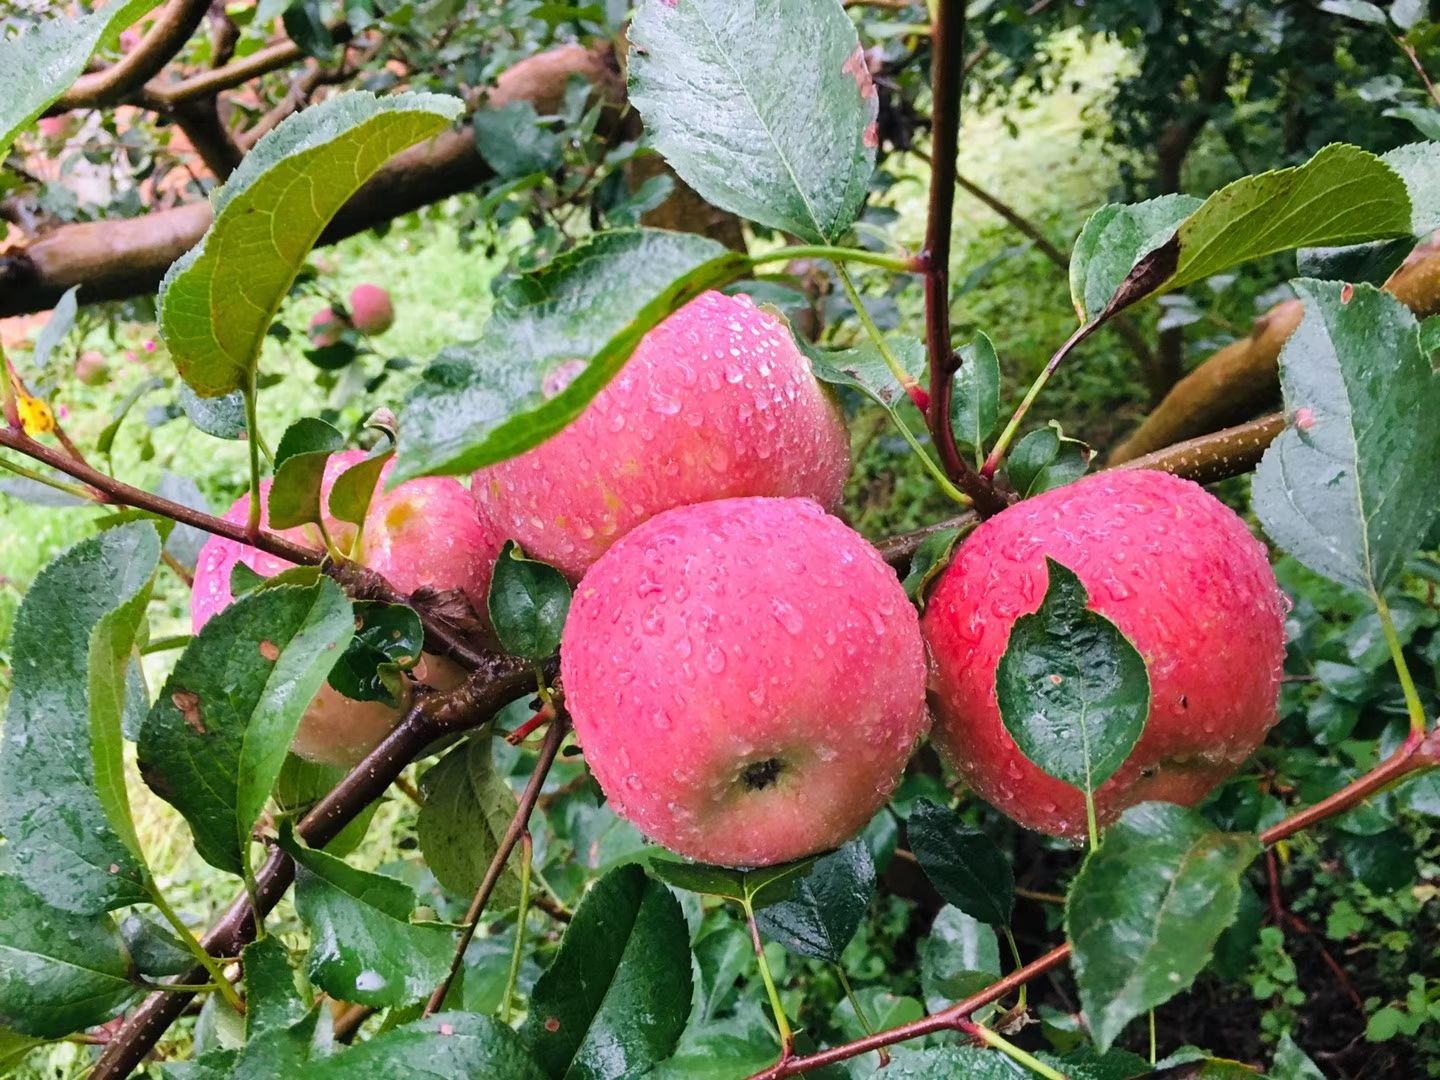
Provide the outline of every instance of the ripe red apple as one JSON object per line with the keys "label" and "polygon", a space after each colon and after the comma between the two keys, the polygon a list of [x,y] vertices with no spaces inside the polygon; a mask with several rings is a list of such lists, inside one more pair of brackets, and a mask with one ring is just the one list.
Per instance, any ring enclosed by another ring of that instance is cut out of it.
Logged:
{"label": "ripe red apple", "polygon": [[314,348],[325,348],[339,343],[342,335],[351,325],[347,320],[327,306],[314,314],[309,323],[309,337]]}
{"label": "ripe red apple", "polygon": [[[486,618],[489,581],[502,543],[475,519],[469,493],[454,478],[428,477],[408,481],[388,492],[382,490],[390,469],[387,465],[368,512],[357,561],[384,575],[403,594],[428,585],[438,590],[461,589],[479,616]],[[309,760],[343,766],[355,764],[391,730],[402,711],[383,702],[353,702],[325,684],[307,709],[291,749]],[[230,575],[237,561],[267,578],[292,566],[288,561],[221,537],[211,537],[200,551],[192,596],[192,632],[198,633],[208,620],[231,603]],[[416,680],[444,690],[459,684],[464,674],[446,658],[424,654],[414,670]],[[336,477],[365,456],[360,450],[333,455],[327,465],[323,487],[325,502]],[[354,540],[354,527],[326,516],[326,529],[338,545],[347,546]],[[281,532],[296,542],[319,546],[319,539],[308,526]],[[227,520],[242,524],[248,516],[249,497],[244,495],[225,516]],[[267,503],[271,481],[262,482],[262,499]],[[268,506],[263,508],[262,522],[268,521]]]}
{"label": "ripe red apple", "polygon": [[382,334],[392,326],[394,321],[394,308],[389,294],[385,289],[371,284],[360,284],[353,289],[349,297],[350,316],[355,328],[370,336]]}
{"label": "ripe red apple", "polygon": [[569,707],[590,768],[615,810],[660,844],[689,857],[715,864],[754,866],[784,862],[835,847],[860,830],[888,797],[928,722],[924,700],[925,658],[916,615],[894,573],[862,538],[808,499],[740,498],[671,509],[632,530],[591,567],[577,588],[563,637],[562,672]]}
{"label": "ripe red apple", "polygon": [[[557,566],[574,581],[617,539],[656,514],[677,506],[738,496],[805,496],[831,510],[840,502],[850,463],[848,433],[834,398],[813,376],[809,362],[780,321],[743,296],[731,297],[712,291],[696,298],[646,335],[621,372],[568,427],[527,453],[476,473],[472,485],[481,516],[521,544],[527,554]],[[557,394],[584,365],[579,363],[553,371],[546,390]]]}
{"label": "ripe red apple", "polygon": [[1086,833],[1084,798],[1078,789],[1047,775],[1023,755],[1002,724],[995,693],[996,670],[1017,617],[1038,610],[1048,585],[1046,556],[1075,571],[1089,594],[1089,607],[1114,622],[1147,661],[1152,705],[1144,732],[1126,762],[1096,793],[1097,816],[1102,823],[1147,799],[1193,805],[1248,758],[1274,723],[1283,662],[1285,602],[1262,546],[1237,515],[1194,483],[1152,470],[1102,472],[1019,503],[981,525],[963,543],[930,595],[922,625],[934,661],[930,699],[936,722],[932,738],[945,758],[978,794],[1024,826],[1073,839]]}
{"label": "ripe red apple", "polygon": [[88,386],[99,386],[108,381],[109,374],[107,362],[103,354],[96,350],[85,350],[77,359],[75,366],[75,373],[80,382]]}

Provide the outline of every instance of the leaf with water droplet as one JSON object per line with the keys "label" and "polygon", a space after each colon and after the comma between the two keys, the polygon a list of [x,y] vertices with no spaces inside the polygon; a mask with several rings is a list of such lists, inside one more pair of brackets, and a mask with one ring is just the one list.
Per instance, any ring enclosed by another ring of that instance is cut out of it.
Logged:
{"label": "leaf with water droplet", "polygon": [[982,831],[965,824],[954,810],[920,798],[913,808],[907,823],[907,834],[911,849],[925,874],[946,901],[972,917],[993,925],[1008,925],[1013,911],[1014,879],[1011,865],[995,843]]}
{"label": "leaf with water droplet", "polygon": [[[489,732],[484,730],[452,750],[421,777],[423,801],[416,825],[417,840],[427,865],[443,887],[458,895],[468,897],[476,891],[518,806],[513,790],[494,770]],[[495,887],[491,905],[498,910],[519,904],[518,859],[512,855]]]}
{"label": "leaf with water droplet", "polygon": [[929,1009],[936,1011],[978,992],[993,983],[1001,974],[998,939],[994,928],[947,904],[937,915],[928,934],[917,947],[922,987]]}
{"label": "leaf with water droplet", "polygon": [[529,559],[513,540],[507,540],[497,560],[488,595],[488,608],[492,624],[503,648],[509,653],[540,662],[553,655],[559,647],[572,596],[571,585],[557,569],[541,561]]}
{"label": "leaf with water droplet", "polygon": [[1012,487],[1024,499],[1073,482],[1085,474],[1093,457],[1093,449],[1081,441],[1065,437],[1059,422],[1051,420],[1046,426],[1030,431],[1016,443],[1006,459],[1006,475]]}
{"label": "leaf with water droplet", "polygon": [[268,497],[268,524],[274,529],[286,529],[322,520],[322,485],[326,466],[330,455],[344,449],[345,438],[330,424],[318,419],[305,417],[295,421],[285,432],[276,450],[274,460],[274,478]]}
{"label": "leaf with water droplet", "polygon": [[364,1080],[371,1077],[392,1080],[454,1080],[547,1080],[547,1075],[532,1058],[518,1035],[493,1017],[464,1012],[443,1012],[383,1031],[357,1046],[305,1065],[304,1080]]}
{"label": "leaf with water droplet", "polygon": [[858,838],[815,861],[805,873],[794,881],[788,898],[770,904],[756,913],[756,921],[762,933],[799,955],[838,964],[842,953],[858,929],[875,891],[875,868],[868,849]]}
{"label": "leaf with water droplet", "polygon": [[911,557],[908,571],[902,583],[907,594],[920,611],[924,611],[926,599],[930,586],[949,563],[953,550],[960,540],[975,528],[975,524],[971,524],[961,528],[940,529],[925,536]]}

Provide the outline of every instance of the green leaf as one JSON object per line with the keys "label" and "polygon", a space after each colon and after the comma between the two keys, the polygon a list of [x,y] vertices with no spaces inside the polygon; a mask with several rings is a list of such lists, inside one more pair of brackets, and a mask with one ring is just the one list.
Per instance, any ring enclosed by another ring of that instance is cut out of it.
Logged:
{"label": "green leaf", "polygon": [[1236,180],[1199,204],[1185,196],[1169,196],[1128,207],[1106,206],[1091,217],[1077,242],[1071,266],[1072,297],[1083,322],[1107,316],[1146,297],[1161,294],[1204,279],[1243,262],[1295,248],[1340,246],[1411,234],[1414,213],[1405,182],[1391,165],[1357,147],[1332,143],[1301,165]]}
{"label": "green leaf", "polygon": [[110,915],[76,915],[49,906],[14,877],[0,873],[0,1021],[25,1035],[52,1039],[108,1020],[138,989],[128,981],[129,958]]}
{"label": "green leaf", "polygon": [[305,1069],[305,1080],[476,1080],[546,1080],[546,1073],[533,1061],[518,1034],[492,1017],[460,1012],[443,1012],[382,1033],[360,1045],[329,1058],[311,1062]]}
{"label": "green leaf", "polygon": [[[248,1037],[235,1060],[228,1080],[274,1080],[278,1077],[307,1075],[312,1055],[317,1048],[317,1030],[321,1005],[317,1005],[307,1016],[292,1026],[267,1029]],[[325,1039],[328,1046],[329,1028],[327,1024]]]}
{"label": "green leaf", "polygon": [[521,1033],[537,1061],[553,1079],[600,1080],[623,1076],[638,1076],[673,1053],[684,1028],[691,1002],[691,964],[688,929],[679,903],[668,889],[650,880],[637,865],[615,868],[590,887],[567,929],[557,956],[535,985]]}
{"label": "green leaf", "polygon": [[273,934],[245,946],[242,956],[246,1002],[245,1022],[247,1039],[253,1040],[259,1035],[269,1031],[286,1029],[300,1022],[307,1011],[298,991],[286,947],[279,937]]}
{"label": "green leaf", "polygon": [[996,672],[996,694],[1002,721],[1024,755],[1045,772],[1092,794],[1120,767],[1141,736],[1149,712],[1150,686],[1144,659],[1113,622],[1088,608],[1088,592],[1075,573],[1047,556],[1048,587],[1038,612],[1017,618]]}
{"label": "green leaf", "polygon": [[977,333],[974,342],[960,349],[961,363],[953,381],[951,420],[957,442],[974,449],[977,466],[984,460],[984,443],[993,431],[998,420],[1000,374],[999,360],[991,340],[983,333]]}
{"label": "green leaf", "polygon": [[1440,140],[1440,110],[1431,106],[1401,105],[1382,110],[1381,116],[1405,121],[1412,125],[1421,136],[1428,140]]}
{"label": "green leaf", "polygon": [[651,0],[641,4],[630,27],[629,98],[643,118],[651,141],[679,175],[709,203],[817,244],[838,241],[856,220],[876,161],[878,99],[853,22],[834,0],[788,7],[782,19],[767,0]]}
{"label": "green leaf", "polygon": [[1059,423],[1052,420],[1044,427],[1033,430],[1020,439],[1011,450],[1006,463],[1006,475],[1015,491],[1024,499],[1068,484],[1084,475],[1093,456],[1093,450],[1085,443],[1065,437]]}
{"label": "green leaf", "polygon": [[192,955],[172,932],[140,914],[128,914],[119,925],[121,937],[137,972],[152,979],[177,975],[189,969],[195,962]]}
{"label": "green leaf", "polygon": [[1384,10],[1375,4],[1360,0],[1321,0],[1319,7],[1322,11],[1343,16],[1359,22],[1385,27],[1389,23]]}
{"label": "green leaf", "polygon": [[1274,1061],[1269,1074],[1272,1080],[1324,1080],[1324,1074],[1294,1041],[1289,1033],[1285,1033],[1281,1038],[1276,1050]]}
{"label": "green leaf", "polygon": [[537,173],[551,173],[562,161],[563,143],[559,133],[549,130],[542,124],[533,104],[524,100],[514,100],[498,108],[483,109],[473,114],[472,123],[476,147],[480,156],[502,179],[511,180]]}
{"label": "green leaf", "polygon": [[148,785],[180,811],[192,828],[198,853],[214,867],[241,875],[245,871],[253,827],[259,819],[304,713],[355,630],[351,605],[335,583],[324,578],[311,587],[274,586],[247,594],[210,620],[185,649],[143,725],[137,749],[140,769]]}
{"label": "green leaf", "polygon": [[930,586],[948,564],[954,549],[962,537],[973,531],[973,526],[966,528],[941,529],[925,536],[911,557],[907,573],[902,584],[908,596],[923,613]]}
{"label": "green leaf", "polygon": [[996,1051],[967,1046],[931,1047],[911,1053],[897,1054],[881,1074],[887,1080],[1016,1080],[1020,1075],[1005,1056]]}
{"label": "green leaf", "polygon": [[647,867],[651,874],[670,885],[687,891],[727,898],[743,904],[748,902],[757,908],[789,898],[799,880],[815,861],[814,856],[785,864],[748,870],[681,861],[664,855],[657,855],[648,860]]}
{"label": "green leaf", "polygon": [[1396,270],[1415,247],[1414,237],[1401,238],[1340,247],[1308,248],[1297,251],[1297,268],[1301,276],[1358,283],[1365,282],[1380,285]]}
{"label": "green leaf", "polygon": [[0,160],[4,159],[19,132],[38,117],[82,76],[90,59],[102,44],[116,41],[120,32],[157,6],[161,0],[117,0],[77,19],[64,15],[41,22],[21,35],[0,42]]}
{"label": "green leaf", "polygon": [[338,520],[361,526],[372,502],[382,472],[394,455],[393,438],[389,438],[384,445],[373,452],[363,460],[342,472],[336,479],[329,496],[328,505],[331,516]]}
{"label": "green leaf", "polygon": [[1254,835],[1218,832],[1194,810],[1161,803],[1147,803],[1129,809],[1107,830],[1098,848],[1089,856],[1071,888],[1066,905],[1065,922],[1080,999],[1097,1047],[1106,1052],[1128,1021],[1185,990],[1205,966],[1221,933],[1236,917],[1242,874],[1262,849]]}
{"label": "green leaf", "polygon": [[443,350],[429,367],[407,401],[392,485],[421,474],[469,472],[522,453],[565,428],[620,369],[644,334],[689,299],[742,273],[746,260],[716,242],[699,236],[644,229],[597,233],[537,271],[508,283],[497,295],[494,312],[480,341]]}
{"label": "green leaf", "polygon": [[994,928],[947,904],[937,915],[926,938],[920,942],[918,949],[921,983],[928,1006],[933,1012],[964,999],[988,986],[1001,976],[998,940]]}
{"label": "green leaf", "polygon": [[555,654],[559,647],[572,596],[571,585],[560,572],[546,563],[528,558],[514,541],[507,540],[499,556],[489,588],[488,608],[491,621],[501,645],[507,652],[530,660],[541,661]]}
{"label": "green leaf", "polygon": [[292,115],[259,141],[214,197],[214,222],[200,242],[170,268],[162,282],[159,300],[159,327],[183,380],[201,397],[213,398],[250,387],[266,333],[306,257],[326,225],[360,186],[400,150],[439,133],[464,110],[460,99],[431,94],[401,94],[382,99],[365,92],[351,90]]}
{"label": "green leaf", "polygon": [[319,419],[301,417],[287,429],[275,451],[274,464],[274,480],[268,496],[268,521],[271,528],[286,529],[320,521],[322,517],[321,494],[325,468],[331,454],[344,449],[345,439],[333,426]]}
{"label": "green leaf", "polygon": [[1311,570],[1342,585],[1377,596],[1395,579],[1408,555],[1420,545],[1437,508],[1435,499],[1417,498],[1440,472],[1440,389],[1440,378],[1420,348],[1416,319],[1397,299],[1371,286],[1301,280],[1293,284],[1305,307],[1301,323],[1280,351],[1280,368],[1288,425],[1266,452],[1253,480],[1252,499],[1255,512],[1270,539]]}
{"label": "green leaf", "polygon": [[12,1030],[0,1028],[0,1075],[8,1076],[19,1072],[19,1067],[34,1049],[45,1044],[48,1040],[21,1034]]}
{"label": "green leaf", "polygon": [[393,705],[400,705],[399,693],[395,689],[403,678],[399,673],[414,667],[422,653],[424,630],[418,614],[408,606],[374,601],[358,601],[353,604],[356,630],[354,636],[328,676],[328,684],[348,699],[359,701],[379,701]]}
{"label": "green leaf", "polygon": [[875,869],[869,850],[861,840],[856,839],[814,862],[807,873],[796,880],[787,899],[773,903],[755,914],[760,931],[798,955],[831,963],[839,963],[842,953],[859,928],[875,891]]}
{"label": "green leaf", "polygon": [[[488,732],[484,732],[452,750],[420,778],[424,801],[417,820],[417,839],[427,865],[443,887],[459,896],[471,896],[478,888],[518,807],[512,788],[494,771]],[[511,855],[491,897],[492,906],[503,910],[519,903],[520,889],[517,860]]]}
{"label": "green leaf", "polygon": [[78,285],[67,290],[55,304],[49,318],[36,338],[32,360],[35,367],[42,368],[47,364],[50,355],[74,327],[77,311],[77,294],[79,289]]}
{"label": "green leaf", "polygon": [[158,534],[149,523],[136,522],[109,529],[72,547],[53,560],[36,578],[17,613],[11,645],[12,682],[0,752],[0,828],[11,873],[58,907],[81,914],[92,914],[144,900],[148,875],[132,825],[125,788],[121,723],[126,697],[124,680],[161,551]]}
{"label": "green leaf", "polygon": [[964,823],[956,812],[921,798],[914,806],[907,823],[909,845],[922,869],[944,899],[965,913],[985,923],[1004,926],[1009,924],[1014,906],[1014,880],[1012,866],[995,843],[985,833]]}
{"label": "green leaf", "polygon": [[218,397],[200,397],[188,386],[182,383],[177,389],[177,401],[193,425],[201,431],[213,437],[230,440],[243,439],[246,429],[244,398],[241,392],[237,391]]}
{"label": "green leaf", "polygon": [[[849,387],[858,390],[887,410],[896,423],[900,423],[896,410],[901,402],[910,400],[905,390],[896,378],[873,342],[867,341],[855,347],[839,350],[825,350],[810,344],[802,338],[797,338],[797,343],[810,359],[816,378],[832,385]],[[892,337],[887,340],[892,352],[903,370],[918,382],[925,369],[926,355],[924,344],[914,337]]]}
{"label": "green leaf", "polygon": [[1064,1054],[1041,1053],[1036,1056],[1041,1060],[1057,1068],[1071,1080],[1134,1080],[1139,1077],[1149,1075],[1153,1070],[1144,1058],[1124,1050],[1113,1049],[1101,1056],[1090,1045],[1084,1044]]}
{"label": "green leaf", "polygon": [[313,937],[308,960],[308,975],[314,984],[339,1000],[378,1007],[405,1005],[426,998],[447,974],[455,943],[454,931],[444,924],[411,922],[411,916],[418,904],[414,889],[397,879],[352,868],[340,859],[297,842],[288,828],[281,831],[280,845],[297,863],[295,907]]}

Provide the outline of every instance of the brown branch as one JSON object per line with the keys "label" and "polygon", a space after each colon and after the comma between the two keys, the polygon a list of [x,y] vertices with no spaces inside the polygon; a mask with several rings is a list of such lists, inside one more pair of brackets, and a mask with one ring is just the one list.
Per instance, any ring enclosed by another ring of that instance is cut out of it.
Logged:
{"label": "brown branch", "polygon": [[[395,778],[441,736],[477,726],[509,702],[534,690],[534,671],[528,663],[505,658],[472,675],[454,692],[423,695],[392,733],[307,814],[296,827],[296,833],[309,846],[319,848],[329,843],[362,809],[381,796]],[[158,991],[148,996],[126,1020],[93,1069],[90,1080],[119,1080],[137,1068],[169,1027],[177,1019],[193,995],[182,991]],[[256,935],[248,896],[240,895],[201,941],[204,948],[214,956],[234,956]],[[295,869],[291,858],[276,848],[256,875],[256,898],[262,913],[273,909],[293,881]],[[178,984],[195,984],[207,980],[209,975],[197,966],[174,979]]]}
{"label": "brown branch", "polygon": [[425,1005],[422,1016],[429,1016],[439,1010],[462,965],[465,953],[479,924],[480,918],[500,878],[511,854],[525,832],[546,778],[568,730],[566,715],[561,710],[549,726],[538,759],[516,809],[465,915],[460,936],[447,975],[435,989]]}
{"label": "brown branch", "polygon": [[976,473],[960,454],[950,419],[954,378],[961,359],[952,347],[949,317],[949,268],[963,71],[960,57],[964,42],[966,12],[964,0],[939,0],[932,30],[932,153],[933,161],[923,263],[926,340],[930,367],[929,398],[925,412],[931,438],[946,473],[971,500],[983,518],[1002,511],[1008,503],[987,480]]}
{"label": "brown branch", "polygon": [[212,96],[193,100],[177,105],[170,114],[204,164],[217,179],[225,181],[243,159],[243,150],[226,128],[222,120],[217,99]]}
{"label": "brown branch", "polygon": [[150,28],[135,48],[107,68],[81,76],[49,111],[53,113],[114,104],[124,100],[161,71],[182,48],[199,26],[210,6],[210,0],[171,0],[159,12]]}

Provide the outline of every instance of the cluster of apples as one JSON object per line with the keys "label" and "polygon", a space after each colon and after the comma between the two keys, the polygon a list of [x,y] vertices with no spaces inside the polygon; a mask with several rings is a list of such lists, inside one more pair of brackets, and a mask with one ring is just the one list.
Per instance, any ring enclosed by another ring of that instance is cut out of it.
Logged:
{"label": "cluster of apples", "polygon": [[[562,683],[586,761],[615,809],[651,838],[684,855],[712,863],[756,867],[833,848],[860,830],[889,797],[934,716],[934,743],[956,771],[984,797],[1028,827],[1066,837],[1084,834],[1084,796],[1027,761],[1005,729],[996,704],[995,671],[1017,617],[1037,610],[1047,588],[1047,556],[1074,570],[1089,591],[1091,607],[1114,622],[1146,659],[1153,694],[1149,721],[1129,760],[1096,794],[1102,821],[1141,799],[1194,802],[1252,753],[1273,721],[1283,658],[1283,603],[1263,547],[1232,512],[1193,483],[1155,472],[1105,472],[1020,503],[976,528],[938,580],[921,621],[893,571],[872,546],[835,516],[850,466],[848,433],[836,403],[780,321],[744,297],[708,292],[648,334],[622,371],[571,426],[522,456],[475,473],[470,491],[451,479],[412,480],[375,499],[357,557],[402,587],[464,588],[480,613],[496,554],[507,537],[578,582],[561,649]],[[321,760],[352,761],[382,736],[396,713],[346,702],[327,688],[304,721],[296,750]],[[216,538],[207,545],[196,580],[196,626],[229,601],[229,568],[238,558],[265,574],[280,561]],[[455,678],[440,660],[428,658],[432,682]],[[559,370],[546,389],[557,394],[566,380]]]}

